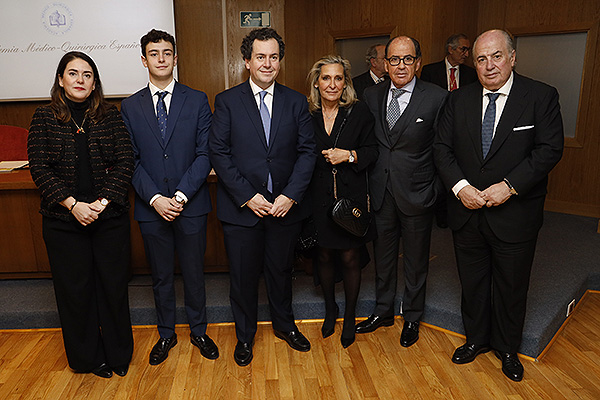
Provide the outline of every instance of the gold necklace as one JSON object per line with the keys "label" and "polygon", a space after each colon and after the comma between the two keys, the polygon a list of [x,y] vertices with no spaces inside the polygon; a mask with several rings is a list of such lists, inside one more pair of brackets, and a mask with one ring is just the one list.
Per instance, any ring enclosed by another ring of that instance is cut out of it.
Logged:
{"label": "gold necklace", "polygon": [[83,126],[87,117],[87,115],[86,113],[82,122],[81,126],[78,125],[73,118],[73,117],[71,118],[76,127],[78,128],[76,132],[77,134],[82,133],[86,134],[83,128]]}

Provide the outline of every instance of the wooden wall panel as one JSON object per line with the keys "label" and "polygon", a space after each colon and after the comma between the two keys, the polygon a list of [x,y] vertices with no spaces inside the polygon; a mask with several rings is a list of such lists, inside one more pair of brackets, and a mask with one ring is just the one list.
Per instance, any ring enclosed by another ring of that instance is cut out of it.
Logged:
{"label": "wooden wall panel", "polygon": [[581,88],[585,96],[581,100],[581,105],[576,133],[578,145],[567,144],[561,161],[550,174],[549,189],[546,204],[548,210],[596,217],[600,217],[600,114],[600,97],[594,94],[600,92],[600,44],[600,31],[598,27],[600,16],[600,0],[571,0],[567,2],[550,2],[543,0],[509,0],[505,2],[490,0],[481,0],[479,4],[478,27],[480,32],[494,28],[501,28],[517,32],[545,32],[569,28],[575,26],[586,26],[593,27],[588,34],[588,41],[594,44],[595,50],[590,54],[586,54],[586,60],[584,82],[588,86]]}

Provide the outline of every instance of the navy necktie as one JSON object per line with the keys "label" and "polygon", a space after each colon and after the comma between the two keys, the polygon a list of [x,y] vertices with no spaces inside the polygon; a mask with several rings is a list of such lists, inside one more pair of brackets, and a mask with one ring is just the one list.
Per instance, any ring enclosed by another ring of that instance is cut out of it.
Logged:
{"label": "navy necktie", "polygon": [[389,129],[392,129],[401,115],[400,106],[398,100],[399,96],[407,91],[403,89],[392,88],[392,99],[389,104],[387,110],[387,114],[386,118],[388,123]]}
{"label": "navy necktie", "polygon": [[161,133],[161,137],[164,141],[166,133],[167,123],[167,114],[166,105],[164,99],[168,92],[164,91],[162,92],[157,92],[158,97],[157,110],[157,116],[159,128]]}
{"label": "navy necktie", "polygon": [[[268,109],[264,101],[266,94],[267,96],[268,91],[259,91],[260,97],[260,114],[267,144],[269,146],[270,133],[271,121],[271,117]],[[270,173],[270,171],[267,178],[267,190],[272,194],[273,188],[272,178]]]}
{"label": "navy necktie", "polygon": [[482,124],[482,148],[483,158],[485,159],[490,149],[493,137],[494,127],[496,115],[496,107],[495,100],[499,97],[500,93],[488,93],[489,102],[485,112]]}

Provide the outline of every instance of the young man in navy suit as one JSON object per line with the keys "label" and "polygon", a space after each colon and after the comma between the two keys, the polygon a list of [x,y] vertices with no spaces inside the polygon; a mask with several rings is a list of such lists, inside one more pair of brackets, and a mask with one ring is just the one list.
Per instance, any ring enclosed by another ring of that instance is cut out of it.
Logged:
{"label": "young man in navy suit", "polygon": [[222,223],[226,248],[230,264],[230,297],[238,341],[234,353],[235,362],[241,366],[249,365],[253,357],[253,340],[257,330],[258,284],[260,273],[264,273],[273,327],[276,336],[284,340],[294,349],[300,351],[310,351],[310,344],[295,325],[292,307],[292,269],[294,250],[301,227],[301,221],[309,214],[309,204],[303,199],[311,178],[316,158],[312,124],[305,96],[276,82],[284,52],[284,42],[274,29],[264,28],[251,31],[243,40],[241,50],[250,79],[216,96],[215,109],[209,144],[211,160],[218,177],[217,214]]}
{"label": "young man in navy suit", "polygon": [[513,72],[516,56],[513,40],[507,32],[492,29],[481,34],[475,42],[473,54],[479,82],[451,93],[440,124],[434,147],[438,171],[448,190],[448,222],[453,234],[455,252],[462,289],[462,316],[466,334],[466,343],[456,349],[451,360],[457,364],[471,363],[479,354],[494,350],[501,361],[503,373],[513,381],[521,381],[524,371],[517,355],[521,341],[525,317],[527,293],[538,233],[543,221],[543,212],[549,172],[561,158],[563,147],[563,128],[557,89]]}
{"label": "young man in navy suit", "polygon": [[175,327],[176,302],[174,284],[174,260],[177,253],[184,282],[185,308],[190,329],[191,343],[199,348],[202,355],[209,359],[219,358],[218,348],[206,333],[207,324],[205,287],[203,270],[206,241],[207,215],[212,209],[206,179],[211,169],[208,154],[208,138],[212,115],[206,94],[174,81],[173,70],[177,63],[174,37],[166,32],[153,29],[141,38],[142,62],[149,72],[149,85],[122,102],[122,115],[131,136],[134,151],[135,167],[132,183],[136,192],[134,217],[139,223],[146,251],[146,255],[152,271],[154,294],[160,338],[151,351],[149,361],[151,365],[158,365],[167,358],[169,351],[177,342]]}

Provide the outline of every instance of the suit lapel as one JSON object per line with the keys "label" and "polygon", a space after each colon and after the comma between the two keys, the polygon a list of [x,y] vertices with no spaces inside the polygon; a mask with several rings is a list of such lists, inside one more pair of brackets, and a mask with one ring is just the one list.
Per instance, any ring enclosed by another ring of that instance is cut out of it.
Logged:
{"label": "suit lapel", "polygon": [[392,147],[396,144],[404,132],[411,123],[411,121],[416,120],[417,112],[420,108],[420,103],[424,100],[423,90],[417,79],[414,89],[409,102],[407,106],[399,119],[396,123],[391,132],[392,134]]}
{"label": "suit lapel", "polygon": [[281,87],[276,81],[274,89],[274,95],[272,107],[271,125],[270,136],[270,143],[269,145],[273,143],[276,136],[278,132],[278,127],[280,123],[282,116],[286,100],[286,98],[281,89]]}
{"label": "suit lapel", "polygon": [[[259,139],[266,149],[268,148],[266,141],[265,135],[259,110],[250,85],[249,81],[246,81],[244,85],[242,85],[241,90],[242,94],[241,101],[245,109],[257,135]],[[271,133],[273,133],[273,129],[271,129]]]}
{"label": "suit lapel", "polygon": [[380,116],[379,120],[381,124],[381,131],[383,134],[383,138],[380,138],[380,141],[388,144],[388,147],[391,147],[391,142],[389,134],[390,130],[388,126],[386,115],[387,115],[387,99],[389,92],[390,83],[386,81],[385,84],[376,85],[377,91],[377,95],[376,99],[378,103],[379,107],[379,112]]}
{"label": "suit lapel", "polygon": [[176,122],[182,109],[187,97],[186,89],[176,82],[174,87],[170,105],[168,114],[167,125],[167,130],[165,136],[164,142],[165,146],[168,144],[172,136]]}
{"label": "suit lapel", "polygon": [[161,137],[160,130],[158,125],[158,121],[156,116],[155,107],[152,98],[152,94],[147,86],[141,93],[140,100],[140,105],[144,116],[152,132],[159,143],[163,146],[163,141]]}
{"label": "suit lapel", "polygon": [[[474,93],[470,96],[466,96],[466,103],[467,103],[462,111],[466,114],[467,130],[473,144],[474,150],[477,155],[478,159],[482,164],[483,160],[482,147],[481,141],[482,115],[482,102],[483,88],[479,83],[472,89]],[[472,112],[473,109],[477,112]]]}
{"label": "suit lapel", "polygon": [[517,74],[515,73],[512,87],[508,97],[503,111],[497,126],[495,134],[486,160],[489,160],[502,145],[507,138],[512,132],[512,128],[515,126],[518,119],[521,115],[527,104],[526,98],[527,92],[526,88],[521,84]]}

